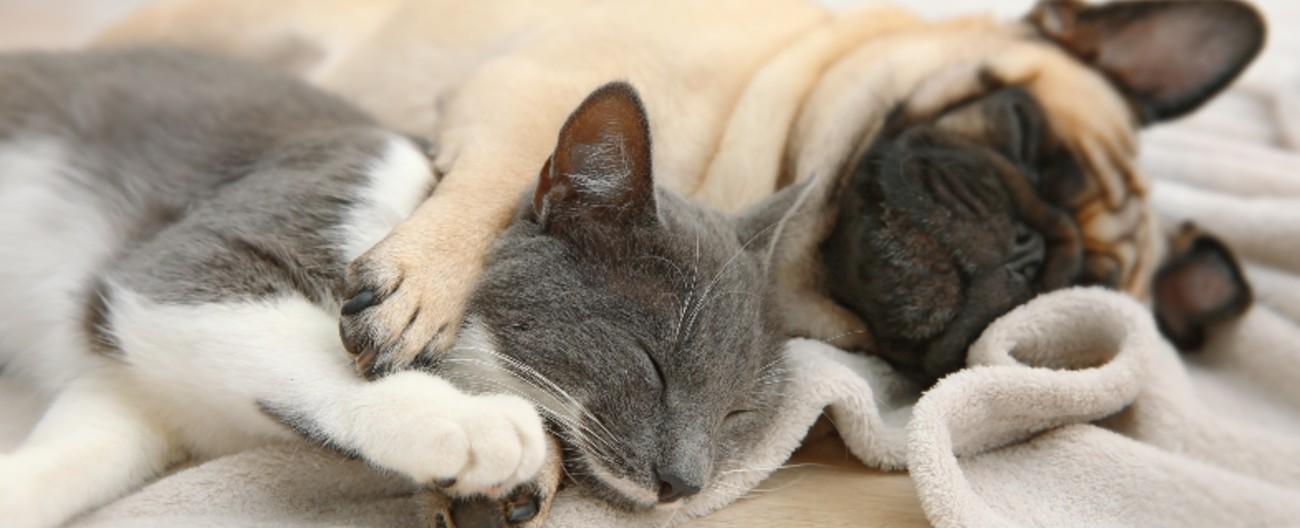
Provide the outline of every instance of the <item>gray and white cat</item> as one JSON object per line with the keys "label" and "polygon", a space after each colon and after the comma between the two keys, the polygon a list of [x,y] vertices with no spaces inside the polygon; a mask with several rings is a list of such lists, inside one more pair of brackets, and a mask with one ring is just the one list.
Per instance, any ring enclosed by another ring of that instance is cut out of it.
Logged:
{"label": "gray and white cat", "polygon": [[344,102],[285,77],[225,60],[165,50],[120,50],[67,54],[0,55],[0,362],[5,374],[29,377],[54,396],[54,403],[19,450],[0,456],[0,519],[6,527],[49,527],[132,489],[183,457],[211,457],[301,435],[422,483],[445,485],[453,494],[500,493],[537,475],[546,454],[546,430],[562,439],[568,472],[588,491],[626,509],[678,504],[707,485],[765,433],[782,391],[780,340],[761,251],[771,243],[771,226],[793,202],[788,192],[738,219],[701,209],[653,186],[648,125],[635,92],[623,83],[600,88],[570,117],[536,187],[492,253],[455,347],[448,353],[422,357],[414,369],[362,380],[337,335],[344,265],[376,242],[421,202],[436,184],[426,156],[415,142],[383,128]]}

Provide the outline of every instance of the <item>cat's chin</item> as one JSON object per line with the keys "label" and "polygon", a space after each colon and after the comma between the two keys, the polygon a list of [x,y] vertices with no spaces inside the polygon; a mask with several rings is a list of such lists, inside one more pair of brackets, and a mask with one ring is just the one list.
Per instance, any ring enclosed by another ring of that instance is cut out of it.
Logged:
{"label": "cat's chin", "polygon": [[684,498],[667,503],[658,503],[652,507],[656,512],[674,512],[680,509],[685,505],[686,501]]}
{"label": "cat's chin", "polygon": [[628,478],[617,474],[602,464],[592,460],[589,454],[583,453],[566,462],[567,472],[575,477],[575,482],[589,494],[616,508],[631,512],[640,512],[660,508],[657,493],[637,484]]}

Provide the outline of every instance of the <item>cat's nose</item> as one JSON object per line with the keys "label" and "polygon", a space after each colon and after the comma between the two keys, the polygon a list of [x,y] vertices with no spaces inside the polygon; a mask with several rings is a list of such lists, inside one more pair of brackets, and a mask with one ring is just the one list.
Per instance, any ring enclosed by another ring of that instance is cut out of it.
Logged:
{"label": "cat's nose", "polygon": [[660,503],[669,503],[677,500],[681,498],[692,496],[700,492],[701,488],[698,484],[688,482],[684,479],[671,473],[661,473],[658,497]]}

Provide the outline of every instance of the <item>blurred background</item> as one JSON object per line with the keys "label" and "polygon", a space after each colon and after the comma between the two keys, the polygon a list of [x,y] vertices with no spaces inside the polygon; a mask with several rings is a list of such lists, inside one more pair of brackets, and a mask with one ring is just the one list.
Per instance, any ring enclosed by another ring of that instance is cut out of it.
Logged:
{"label": "blurred background", "polygon": [[78,45],[111,21],[129,12],[138,5],[144,4],[147,0],[0,0],[0,48],[10,49],[24,47],[65,47]]}
{"label": "blurred background", "polygon": [[[27,47],[62,47],[78,45],[105,25],[150,0],[0,0],[0,49]],[[970,0],[958,3],[929,0],[905,0],[897,3],[907,4],[927,14],[940,14],[946,11],[990,8],[1002,13],[1013,15],[1032,4],[1032,0]],[[837,7],[864,4],[871,0],[820,0],[823,4]]]}

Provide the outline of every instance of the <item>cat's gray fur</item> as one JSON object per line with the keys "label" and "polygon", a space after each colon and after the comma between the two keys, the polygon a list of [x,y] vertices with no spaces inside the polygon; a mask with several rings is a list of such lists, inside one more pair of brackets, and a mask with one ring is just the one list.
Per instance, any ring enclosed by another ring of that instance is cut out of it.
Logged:
{"label": "cat's gray fur", "polygon": [[365,161],[378,156],[386,133],[371,119],[335,97],[288,82],[278,74],[178,52],[156,50],[130,53],[28,54],[7,57],[0,64],[0,142],[52,136],[76,147],[70,162],[81,169],[67,174],[97,202],[86,206],[112,215],[112,222],[125,235],[121,251],[104,270],[117,281],[160,302],[193,303],[260,297],[296,288],[316,302],[335,302],[335,283],[344,263],[327,235],[353,197]]}
{"label": "cat's gray fur", "polygon": [[[458,346],[448,354],[421,358],[417,366],[435,375],[404,371],[364,384],[327,321],[339,310],[340,279],[358,241],[357,215],[386,213],[366,195],[395,174],[383,163],[421,149],[338,99],[281,76],[225,60],[165,50],[117,50],[67,54],[0,55],[0,170],[41,168],[40,174],[0,172],[1,233],[14,238],[0,265],[3,330],[12,337],[0,349],[7,374],[30,375],[56,395],[54,408],[20,450],[0,456],[0,517],[22,526],[50,526],[129,489],[180,456],[219,454],[298,433],[418,480],[457,479],[453,494],[501,493],[536,472],[542,421],[512,393],[532,401],[565,445],[570,471],[586,489],[618,505],[639,509],[664,501],[665,478],[678,488],[669,501],[692,494],[762,436],[778,404],[783,375],[777,326],[770,318],[765,266],[758,257],[787,199],[738,219],[706,211],[654,187],[648,171],[630,191],[650,206],[648,221],[631,227],[592,221],[555,229],[527,196],[513,225],[495,246]],[[405,168],[397,201],[418,204],[434,183],[423,156],[414,176]],[[486,464],[500,458],[506,487],[467,463],[440,466],[436,456],[457,452]],[[602,89],[623,111],[645,115],[630,87],[619,85]],[[608,206],[597,194],[556,204],[576,218]],[[629,184],[602,174],[572,174],[570,184]],[[113,453],[87,466],[74,455],[84,448]],[[459,427],[469,445],[445,444],[447,422]],[[612,174],[630,174],[615,158],[593,160]],[[129,433],[110,438],[93,433],[111,425]],[[160,356],[183,366],[175,371],[153,366]],[[170,349],[173,337],[204,350]],[[49,203],[9,200],[23,191]],[[56,453],[54,467],[35,453]],[[22,253],[43,264],[22,266]],[[437,384],[447,378],[463,392]]]}

